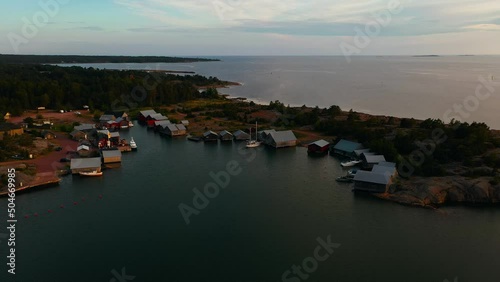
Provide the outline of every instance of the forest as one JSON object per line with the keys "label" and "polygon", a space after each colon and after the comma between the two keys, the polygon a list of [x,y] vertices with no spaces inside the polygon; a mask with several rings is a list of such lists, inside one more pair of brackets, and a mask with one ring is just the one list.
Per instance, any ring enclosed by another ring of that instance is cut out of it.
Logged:
{"label": "forest", "polygon": [[14,55],[0,54],[0,63],[15,64],[50,64],[73,63],[71,64],[84,63],[184,63],[195,62],[218,61],[218,59],[196,58],[167,57],[157,56],[89,56],[67,55]]}
{"label": "forest", "polygon": [[63,67],[48,65],[38,65],[0,64],[0,113],[9,112],[13,115],[19,115],[25,110],[43,107],[58,110],[80,109],[86,104],[93,110],[109,111],[128,110],[134,108],[150,106],[167,105],[197,98],[201,95],[197,87],[204,86],[225,85],[229,82],[221,81],[214,77],[205,77],[198,75],[178,75],[156,72],[152,73],[130,70],[101,70],[92,68],[72,67]]}

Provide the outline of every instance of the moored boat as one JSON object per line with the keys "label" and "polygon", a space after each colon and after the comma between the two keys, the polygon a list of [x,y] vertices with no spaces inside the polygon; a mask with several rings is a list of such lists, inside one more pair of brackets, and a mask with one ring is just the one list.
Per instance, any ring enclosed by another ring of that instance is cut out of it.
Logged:
{"label": "moored boat", "polygon": [[249,148],[255,148],[260,146],[261,144],[261,142],[257,141],[257,131],[258,133],[257,129],[258,125],[256,121],[255,134],[256,134],[255,139],[256,140],[251,140],[247,141],[246,147]]}
{"label": "moored boat", "polygon": [[337,177],[336,180],[338,182],[350,183],[354,181],[354,178],[350,176],[340,176],[342,177]]}
{"label": "moored boat", "polygon": [[341,166],[346,167],[351,167],[356,165],[362,162],[361,160],[353,160],[351,161],[345,162],[341,162]]}
{"label": "moored boat", "polygon": [[89,172],[79,172],[79,175],[82,176],[89,176],[93,177],[97,176],[101,176],[104,174],[100,171],[93,171]]}
{"label": "moored boat", "polygon": [[137,145],[132,136],[129,144],[131,149],[135,151],[136,149],[137,151]]}
{"label": "moored boat", "polygon": [[134,125],[132,121],[129,121],[128,126],[129,127],[133,127]]}
{"label": "moored boat", "polygon": [[188,138],[187,139],[190,141],[199,142],[203,140],[203,138],[201,137],[197,137],[190,135],[186,137]]}

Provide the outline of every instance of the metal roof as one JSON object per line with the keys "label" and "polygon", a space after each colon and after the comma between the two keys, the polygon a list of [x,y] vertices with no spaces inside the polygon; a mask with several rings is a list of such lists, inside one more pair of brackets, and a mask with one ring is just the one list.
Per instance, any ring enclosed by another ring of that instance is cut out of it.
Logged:
{"label": "metal roof", "polygon": [[339,141],[334,147],[335,150],[343,151],[349,153],[351,153],[355,151],[363,148],[362,144],[355,142],[350,141],[343,139]]}
{"label": "metal roof", "polygon": [[365,171],[357,171],[357,172],[354,177],[354,181],[357,182],[363,182],[379,184],[387,185],[390,181],[392,175],[391,174],[377,173]]}
{"label": "metal roof", "polygon": [[119,132],[110,132],[110,136],[111,138],[118,137],[119,139],[120,135]]}
{"label": "metal roof", "polygon": [[394,175],[396,171],[396,168],[394,167],[385,166],[381,165],[374,165],[373,169],[372,170],[373,173],[386,174],[390,175]]}
{"label": "metal roof", "polygon": [[156,114],[156,111],[152,110],[143,110],[145,111],[140,111],[140,114],[144,116],[144,117],[148,117],[147,116]]}
{"label": "metal roof", "polygon": [[320,140],[313,142],[307,145],[315,145],[320,147],[324,147],[329,145],[330,144],[329,142],[322,139],[323,140]]}
{"label": "metal roof", "polygon": [[77,147],[77,151],[84,150],[90,151],[88,150],[90,150],[90,147],[86,145],[81,145]]}
{"label": "metal roof", "polygon": [[241,130],[238,130],[234,132],[233,135],[236,136],[240,136],[242,135],[246,137],[249,136],[247,137],[251,136],[247,133]]}
{"label": "metal roof", "polygon": [[108,121],[116,119],[117,118],[113,115],[107,115],[105,114],[101,116],[99,120],[102,121]]}
{"label": "metal roof", "polygon": [[102,154],[104,158],[121,157],[122,155],[121,151],[119,150],[104,150],[103,149]]}
{"label": "metal roof", "polygon": [[174,125],[176,126],[178,130],[186,130],[186,127],[182,124],[178,124]]}
{"label": "metal roof", "polygon": [[232,135],[229,131],[225,130],[222,131],[218,134],[221,136],[229,135],[232,136]]}
{"label": "metal roof", "polygon": [[153,119],[154,119],[158,121],[163,120],[168,120],[168,118],[159,113],[155,113],[155,114],[148,115]]}
{"label": "metal roof", "polygon": [[386,160],[384,156],[383,155],[379,155],[363,154],[364,158],[365,159],[367,163],[375,163],[386,162]]}
{"label": "metal roof", "polygon": [[166,127],[164,126],[172,123],[168,120],[162,120],[160,121],[156,121],[154,122],[156,126],[161,126]]}
{"label": "metal roof", "polygon": [[210,135],[213,135],[218,136],[218,134],[212,131],[208,131],[204,133],[203,136],[206,137]]}
{"label": "metal roof", "polygon": [[270,133],[270,137],[277,143],[292,141],[296,141],[297,139],[293,132],[290,130],[286,131],[280,131],[272,132]]}
{"label": "metal roof", "polygon": [[354,153],[358,156],[359,156],[364,153],[366,154],[370,153],[370,149],[357,149],[359,150],[354,150]]}
{"label": "metal roof", "polygon": [[165,128],[167,128],[172,132],[177,131],[179,130],[177,126],[174,124],[167,124],[166,123]]}
{"label": "metal roof", "polygon": [[180,122],[184,125],[188,126],[189,125],[189,121],[187,120],[183,120]]}
{"label": "metal roof", "polygon": [[379,166],[383,166],[395,168],[396,167],[396,163],[392,162],[387,162],[383,161],[378,163]]}
{"label": "metal roof", "polygon": [[100,168],[101,166],[101,158],[75,158],[71,159],[71,169],[77,169],[96,168]]}

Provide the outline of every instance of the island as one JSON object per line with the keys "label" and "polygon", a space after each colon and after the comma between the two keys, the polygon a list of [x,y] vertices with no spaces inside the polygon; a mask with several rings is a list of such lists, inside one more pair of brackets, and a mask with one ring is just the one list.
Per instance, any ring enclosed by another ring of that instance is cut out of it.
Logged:
{"label": "island", "polygon": [[[16,165],[24,185],[52,183],[43,177],[44,173],[54,178],[54,171],[62,174],[69,169],[66,163],[54,164],[65,158],[66,150],[58,151],[59,147],[74,146],[76,141],[71,140],[70,134],[83,124],[105,125],[104,117],[126,113],[128,118],[136,119],[145,111],[160,118],[167,117],[172,124],[189,124],[188,130],[178,128],[183,134],[188,131],[193,141],[201,138],[205,132],[230,132],[252,128],[258,122],[260,130],[292,131],[302,146],[307,146],[318,140],[325,140],[333,146],[343,140],[349,140],[370,149],[373,154],[384,156],[385,160],[395,164],[398,174],[383,192],[369,193],[378,198],[407,205],[434,208],[449,204],[490,205],[500,203],[500,131],[490,129],[485,123],[468,123],[455,120],[446,123],[438,119],[417,120],[412,118],[370,115],[350,110],[344,110],[335,105],[325,108],[303,106],[292,107],[280,101],[272,101],[268,104],[258,104],[243,98],[230,97],[221,93],[225,87],[239,85],[237,83],[196,75],[176,75],[163,72],[104,70],[76,67],[64,67],[48,65],[0,65],[0,108],[3,138],[0,142],[0,173],[4,192],[6,177],[5,168]],[[47,132],[51,132],[59,138],[51,138]]]}

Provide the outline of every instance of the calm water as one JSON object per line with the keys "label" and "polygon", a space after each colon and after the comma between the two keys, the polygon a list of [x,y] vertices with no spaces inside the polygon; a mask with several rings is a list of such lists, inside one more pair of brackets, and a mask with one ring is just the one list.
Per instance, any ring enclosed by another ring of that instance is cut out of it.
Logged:
{"label": "calm water", "polygon": [[[120,272],[124,266],[127,274],[135,276],[134,281],[280,281],[284,272],[313,254],[319,237],[326,239],[329,234],[333,242],[341,244],[328,260],[319,263],[318,268],[306,281],[419,281],[439,282],[459,277],[458,281],[498,281],[498,255],[500,251],[500,212],[498,208],[476,209],[456,207],[434,211],[407,207],[353,194],[349,186],[336,183],[334,179],[343,173],[338,160],[332,157],[308,158],[304,148],[273,150],[263,149],[256,152],[255,159],[248,161],[252,155],[241,154],[255,151],[238,150],[237,143],[211,145],[161,137],[137,125],[127,133],[121,133],[127,138],[132,135],[139,145],[139,151],[124,155],[122,168],[107,170],[102,178],[65,177],[59,187],[21,195],[17,199],[19,221],[17,231],[17,274],[15,280],[5,274],[5,240],[1,241],[0,281],[33,281],[37,282],[82,281],[115,281],[112,269]],[[242,173],[231,178],[229,185],[186,225],[178,209],[180,203],[192,204],[193,188],[201,188],[212,181],[208,173],[222,171],[230,161],[238,161]],[[6,199],[0,199],[0,213],[3,223],[6,216]]]}
{"label": "calm water", "polygon": [[[454,116],[470,122],[475,121],[485,122],[493,128],[500,129],[500,117],[498,113],[500,106],[500,56],[452,56],[432,58],[398,57],[355,57],[350,64],[342,57],[222,57],[222,62],[207,62],[187,64],[91,64],[95,67],[113,69],[159,69],[192,71],[207,76],[216,76],[221,79],[242,82],[243,86],[222,91],[233,96],[245,97],[266,103],[272,100],[279,100],[287,104],[327,107],[334,104],[349,109],[368,113],[420,118],[439,118],[447,121]],[[492,81],[492,75],[495,86],[493,95],[477,104],[472,101],[469,107],[463,114],[444,116],[449,109],[455,112],[454,105],[463,105],[467,97],[475,95],[479,76]]]}

